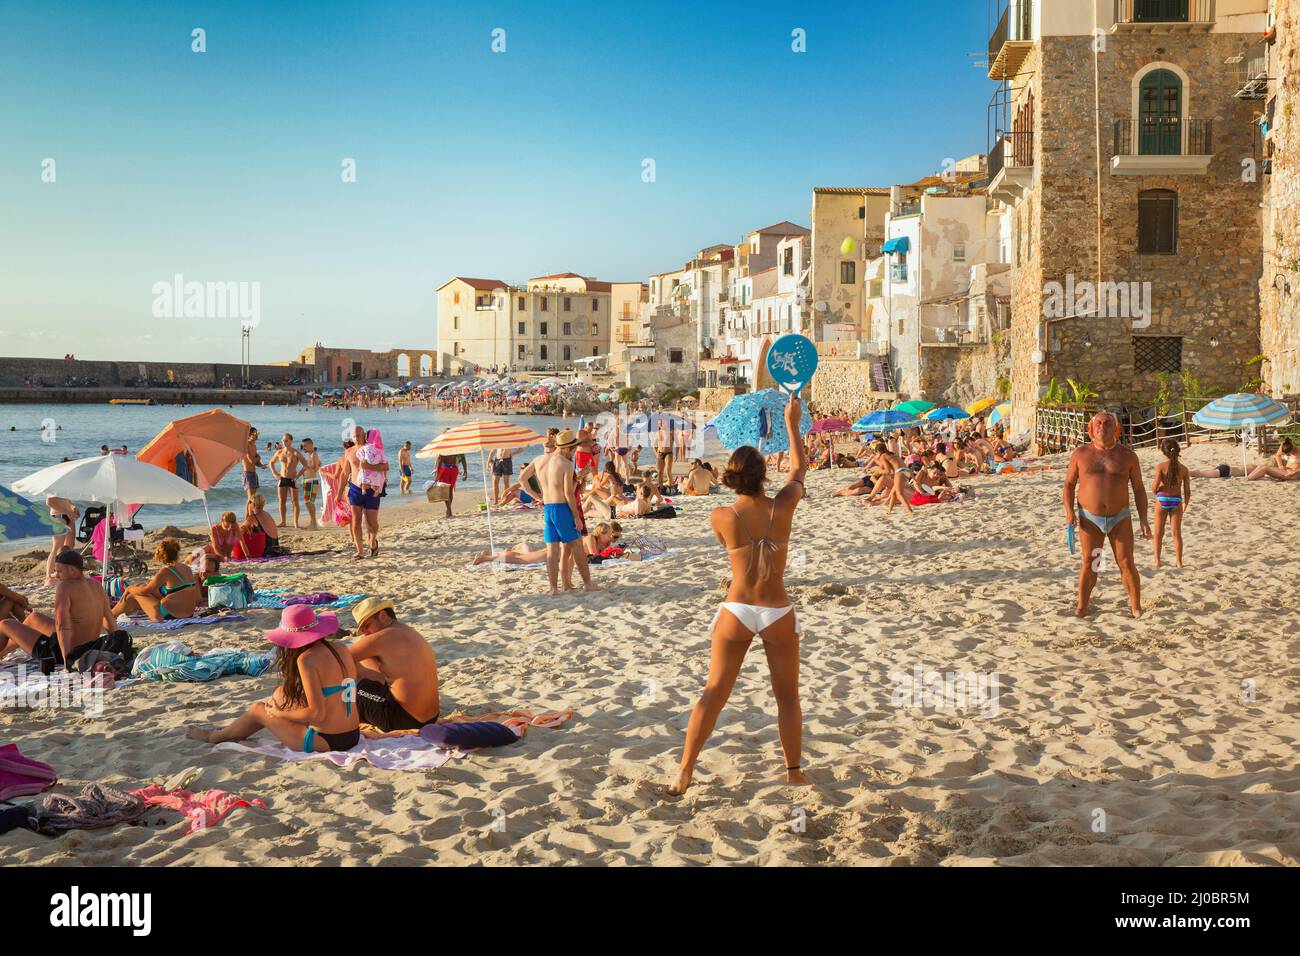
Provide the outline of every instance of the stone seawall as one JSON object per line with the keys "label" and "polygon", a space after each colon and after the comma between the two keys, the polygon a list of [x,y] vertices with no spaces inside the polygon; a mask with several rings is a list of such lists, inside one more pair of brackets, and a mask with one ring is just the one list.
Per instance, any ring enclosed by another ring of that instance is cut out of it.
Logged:
{"label": "stone seawall", "polygon": [[[238,364],[102,361],[1,357],[0,362],[0,388],[55,387],[77,387],[105,388],[122,386],[139,387],[133,384],[143,381],[173,383],[178,386],[218,389],[226,381],[237,383],[242,381],[242,367]],[[283,385],[295,380],[309,382],[315,377],[312,368],[305,365],[254,365],[249,368],[249,380],[272,385]]]}
{"label": "stone seawall", "polygon": [[292,405],[300,403],[300,392],[287,389],[259,390],[199,388],[0,388],[0,404],[26,403],[31,404],[106,404],[111,399],[150,399],[157,405]]}
{"label": "stone seawall", "polygon": [[890,408],[898,399],[897,393],[874,391],[871,375],[871,360],[846,360],[822,357],[810,387],[808,398],[816,404],[819,414],[828,414],[833,411],[843,412],[855,420],[871,411]]}

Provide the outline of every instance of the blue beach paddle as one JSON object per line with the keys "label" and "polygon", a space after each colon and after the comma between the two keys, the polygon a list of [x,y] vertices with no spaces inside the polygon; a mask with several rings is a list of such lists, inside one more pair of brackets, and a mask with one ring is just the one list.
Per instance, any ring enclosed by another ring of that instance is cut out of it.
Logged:
{"label": "blue beach paddle", "polygon": [[766,357],[766,366],[773,379],[782,390],[794,395],[809,383],[818,365],[818,356],[815,345],[805,336],[795,333],[788,333],[778,337],[771,345]]}

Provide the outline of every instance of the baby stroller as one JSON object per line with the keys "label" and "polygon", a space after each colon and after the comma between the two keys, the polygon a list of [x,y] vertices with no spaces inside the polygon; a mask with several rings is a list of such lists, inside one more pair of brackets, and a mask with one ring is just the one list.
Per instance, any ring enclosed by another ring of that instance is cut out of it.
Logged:
{"label": "baby stroller", "polygon": [[[134,521],[129,529],[123,529],[110,520],[108,527],[109,542],[108,557],[103,569],[104,575],[116,575],[122,577],[141,577],[149,575],[149,564],[144,550],[136,547],[126,540],[125,530],[143,531],[142,526]],[[93,556],[95,532],[98,526],[108,518],[106,505],[93,505],[83,511],[80,527],[75,540],[82,545],[83,556]]]}

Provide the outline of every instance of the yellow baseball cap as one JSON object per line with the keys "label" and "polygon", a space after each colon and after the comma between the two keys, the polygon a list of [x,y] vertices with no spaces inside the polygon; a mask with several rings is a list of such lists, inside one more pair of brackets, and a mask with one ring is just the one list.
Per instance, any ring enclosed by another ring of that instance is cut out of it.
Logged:
{"label": "yellow baseball cap", "polygon": [[376,597],[368,597],[355,606],[352,613],[356,626],[360,627],[372,616],[382,610],[395,611],[395,606],[392,601]]}

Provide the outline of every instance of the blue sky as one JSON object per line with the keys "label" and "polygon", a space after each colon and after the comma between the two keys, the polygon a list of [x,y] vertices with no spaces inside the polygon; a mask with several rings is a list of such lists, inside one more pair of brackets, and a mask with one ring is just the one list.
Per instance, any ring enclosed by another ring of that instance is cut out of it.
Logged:
{"label": "blue sky", "polygon": [[[889,185],[938,171],[943,161],[985,149],[985,106],[994,88],[967,54],[986,45],[985,0],[830,4],[311,2],[168,2],[157,0],[24,3],[0,2],[0,355],[238,361],[239,319],[155,319],[153,286],[181,273],[188,282],[260,282],[261,319],[253,335],[255,361],[285,360],[314,341],[351,348],[425,347],[434,344],[435,287],[456,273],[513,280],[564,270],[626,281],[675,267],[697,249],[782,218],[806,223],[814,185]],[[805,29],[807,53],[791,52],[791,30]],[[190,51],[194,27],[206,30],[207,53]],[[356,160],[356,183],[340,181],[345,158]],[[655,159],[656,182],[642,182],[642,159]],[[505,53],[490,50],[495,28],[505,29]],[[41,182],[45,159],[55,160],[55,183]]]}

